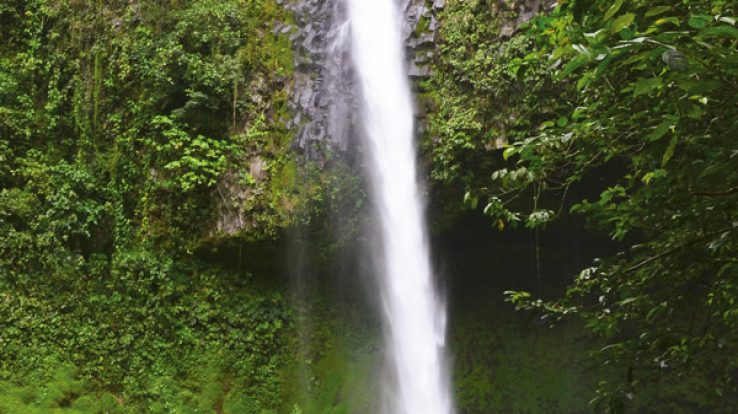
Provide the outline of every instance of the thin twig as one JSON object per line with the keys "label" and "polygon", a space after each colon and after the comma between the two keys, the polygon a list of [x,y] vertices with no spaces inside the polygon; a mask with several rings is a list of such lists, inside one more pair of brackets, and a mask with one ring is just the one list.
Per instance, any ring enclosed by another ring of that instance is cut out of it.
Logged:
{"label": "thin twig", "polygon": [[737,187],[733,187],[728,189],[724,191],[710,192],[694,192],[690,193],[690,195],[699,196],[708,196],[712,197],[717,196],[722,196],[731,195],[737,193],[738,193],[738,185]]}
{"label": "thin twig", "polygon": [[710,233],[701,237],[679,246],[677,246],[645,260],[627,269],[626,272],[631,272],[639,269],[651,263],[664,257],[672,254],[680,250],[691,246],[695,244],[710,238],[721,234],[728,233],[738,230],[737,226],[728,229],[724,229],[716,232]]}

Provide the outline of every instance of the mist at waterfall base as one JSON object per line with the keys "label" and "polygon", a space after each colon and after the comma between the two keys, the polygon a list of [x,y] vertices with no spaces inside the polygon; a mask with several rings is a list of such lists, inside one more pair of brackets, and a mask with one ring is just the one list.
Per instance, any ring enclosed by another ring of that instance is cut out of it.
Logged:
{"label": "mist at waterfall base", "polygon": [[436,292],[430,261],[422,198],[419,191],[415,156],[413,102],[405,66],[403,26],[395,0],[347,0],[351,52],[357,83],[357,94],[360,98],[361,124],[371,167],[369,177],[377,224],[380,228],[376,264],[386,325],[386,343],[390,367],[385,395],[389,412],[396,414],[450,414],[452,410],[444,353],[446,329],[445,307]]}

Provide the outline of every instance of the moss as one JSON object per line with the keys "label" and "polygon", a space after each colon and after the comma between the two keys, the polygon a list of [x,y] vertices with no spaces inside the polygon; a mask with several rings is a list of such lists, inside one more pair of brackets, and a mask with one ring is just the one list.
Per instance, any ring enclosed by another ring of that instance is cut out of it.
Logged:
{"label": "moss", "polygon": [[417,34],[423,34],[428,32],[430,24],[430,19],[424,16],[421,16],[418,21],[418,23],[415,30]]}
{"label": "moss", "polygon": [[280,34],[277,38],[275,46],[278,53],[278,57],[277,60],[282,76],[291,76],[294,71],[294,58],[293,45],[292,45],[288,35],[284,34]]}
{"label": "moss", "polygon": [[566,414],[589,411],[589,402],[595,392],[599,372],[593,371],[586,351],[591,344],[583,329],[573,324],[561,326],[552,329],[535,324],[528,323],[501,299],[489,301],[480,309],[461,308],[452,322],[450,336],[453,365],[453,385],[459,411],[469,414],[503,413],[518,414],[535,414],[539,413]]}
{"label": "moss", "polygon": [[310,313],[304,315],[293,346],[296,351],[296,357],[283,373],[285,377],[285,391],[281,413],[290,414],[297,412],[305,414],[372,414],[379,411],[379,399],[380,391],[378,381],[382,355],[379,344],[381,340],[379,330],[350,311],[341,312],[321,304],[314,304]]}
{"label": "moss", "polygon": [[466,342],[457,352],[463,355],[468,352],[473,355],[472,359],[457,363],[456,389],[460,406],[470,413],[504,412],[509,413],[570,413],[585,410],[594,392],[594,376],[590,377],[586,374],[586,354],[581,340],[577,340],[578,329],[561,329],[557,331],[527,332],[515,326],[503,326],[494,328],[472,325],[465,327],[477,333],[468,332],[464,335]]}
{"label": "moss", "polygon": [[50,372],[30,378],[21,385],[0,382],[0,413],[7,414],[122,414],[130,412],[121,405],[117,398],[108,393],[99,393],[94,391],[89,383],[84,382],[77,377],[77,370],[69,365],[64,364],[51,368]]}

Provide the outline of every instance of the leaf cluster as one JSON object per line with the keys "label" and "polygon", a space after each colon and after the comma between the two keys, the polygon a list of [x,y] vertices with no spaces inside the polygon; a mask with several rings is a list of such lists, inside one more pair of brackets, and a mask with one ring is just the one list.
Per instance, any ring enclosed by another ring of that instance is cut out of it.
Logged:
{"label": "leaf cluster", "polygon": [[[560,2],[555,9],[524,24],[513,38],[496,46],[491,43],[500,37],[496,32],[462,47],[461,38],[478,36],[483,25],[496,26],[487,14],[470,15],[469,5],[454,4],[448,12],[446,33],[460,33],[443,39],[441,64],[460,69],[456,78],[436,75],[449,99],[437,95],[440,109],[435,122],[451,120],[447,114],[472,113],[477,126],[469,132],[450,122],[433,161],[450,176],[439,179],[463,179],[471,206],[487,201],[486,211],[501,227],[522,222],[534,229],[568,212],[583,215],[595,229],[608,233],[623,246],[620,254],[600,259],[576,278],[564,298],[548,303],[521,292],[511,294],[511,299],[522,308],[539,311],[552,321],[572,314],[584,320],[591,331],[605,338],[611,344],[595,353],[602,363],[621,369],[620,381],[603,382],[595,403],[599,411],[620,412],[646,403],[645,389],[649,387],[683,389],[682,383],[703,390],[696,395],[685,391],[672,398],[679,407],[697,404],[705,412],[730,412],[738,397],[737,367],[738,329],[734,316],[738,251],[738,149],[735,138],[738,131],[738,86],[736,4],[728,1],[690,0],[663,3],[655,0],[581,1]],[[485,142],[499,138],[507,142],[501,158],[485,150]],[[494,56],[495,50],[517,50],[517,58],[479,60],[478,56]],[[494,90],[470,87],[475,79],[496,81]],[[464,65],[454,58],[456,51],[471,57]],[[471,144],[457,144],[453,134],[463,134]],[[471,96],[462,104],[455,96]],[[455,168],[466,159],[470,167]],[[465,24],[454,20],[458,12]],[[475,156],[463,155],[469,147]],[[485,128],[495,131],[488,139]],[[502,108],[496,115],[484,113]],[[481,68],[467,67],[476,61]]]}

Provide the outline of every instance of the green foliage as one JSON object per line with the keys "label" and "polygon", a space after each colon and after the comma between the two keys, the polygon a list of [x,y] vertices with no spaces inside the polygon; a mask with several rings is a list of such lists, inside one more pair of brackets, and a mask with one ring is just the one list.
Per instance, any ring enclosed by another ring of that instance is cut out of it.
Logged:
{"label": "green foliage", "polygon": [[549,69],[539,64],[541,55],[532,52],[533,39],[519,35],[507,41],[500,41],[503,27],[515,18],[515,6],[511,3],[475,0],[450,2],[443,14],[438,47],[439,57],[435,65],[432,77],[426,88],[431,102],[429,139],[424,141],[424,149],[433,159],[430,176],[442,189],[439,199],[447,204],[463,195],[465,189],[487,187],[487,178],[498,164],[493,152],[503,144],[523,137],[532,126],[544,120],[559,104],[558,99],[567,100],[569,92],[548,76]]}
{"label": "green foliage", "polygon": [[91,381],[90,391],[101,388],[113,392],[132,406],[156,402],[161,409],[150,411],[164,413],[177,404],[190,404],[185,390],[203,394],[217,385],[223,391],[219,398],[224,401],[246,395],[259,396],[251,405],[260,409],[279,406],[280,381],[278,373],[287,357],[286,336],[290,316],[279,294],[251,293],[237,281],[241,276],[201,269],[192,261],[176,265],[167,259],[155,257],[145,250],[116,255],[110,275],[88,275],[66,283],[41,281],[28,293],[16,290],[12,297],[5,281],[0,287],[5,297],[0,310],[3,320],[3,361],[0,367],[1,377],[15,382],[48,367],[47,358],[58,356],[80,367],[80,374]]}
{"label": "green foliage", "polygon": [[[75,0],[58,2],[5,0],[0,11],[5,38],[13,39],[0,49],[0,126],[1,148],[13,148],[13,154],[2,153],[11,165],[33,148],[46,154],[54,163],[60,160],[83,165],[116,200],[129,223],[140,230],[138,237],[155,237],[165,244],[193,247],[215,221],[213,200],[225,172],[242,170],[255,157],[274,159],[274,166],[262,180],[268,184],[290,160],[288,134],[282,123],[287,106],[284,78],[292,71],[291,45],[284,35],[272,35],[274,21],[288,21],[287,12],[270,0],[247,2],[206,0],[174,5],[146,2],[131,7],[115,2],[89,4]],[[283,195],[256,191],[249,201],[275,217],[286,216],[284,203],[274,202]],[[244,149],[236,137],[257,127],[269,136],[261,146]],[[258,224],[264,228],[272,226],[266,218]],[[275,226],[282,226],[287,221],[280,218]]]}
{"label": "green foliage", "polygon": [[[520,292],[510,298],[522,308],[539,310],[553,320],[574,314],[610,343],[596,354],[601,363],[619,368],[621,375],[603,381],[595,405],[599,411],[622,412],[646,400],[647,388],[680,390],[666,409],[649,408],[651,412],[674,412],[674,405],[687,412],[731,412],[738,400],[738,328],[733,312],[738,295],[735,282],[738,236],[735,213],[738,209],[738,148],[736,144],[738,75],[734,2],[699,0],[670,1],[563,1],[551,12],[526,23],[509,41],[499,42],[500,14],[492,2],[449,2],[435,83],[434,101],[439,110],[431,122],[440,144],[433,146],[434,177],[445,182],[463,182],[470,206],[487,200],[485,211],[502,227],[523,223],[534,229],[564,214],[566,206],[587,218],[593,227],[607,232],[624,247],[620,254],[600,260],[577,277],[563,299],[547,303]],[[507,142],[501,158],[490,153],[490,141]],[[521,196],[533,201],[527,205],[519,202]],[[594,198],[585,194],[594,191],[601,193]]]}
{"label": "green foliage", "polygon": [[97,414],[108,413],[123,414],[131,411],[125,410],[118,399],[113,394],[92,392],[89,386],[79,379],[73,368],[67,365],[60,365],[52,364],[57,367],[51,371],[40,373],[30,379],[26,385],[17,385],[5,382],[0,383],[0,413],[37,414],[47,413],[62,414]]}
{"label": "green foliage", "polygon": [[[237,191],[251,196],[238,201],[260,211],[260,217],[246,230],[254,240],[271,236],[293,219],[292,204],[283,203],[284,193],[291,194],[297,178],[286,128],[287,94],[284,83],[292,68],[291,46],[288,37],[271,33],[276,22],[290,21],[286,11],[272,0],[97,2],[74,0],[0,0],[0,181],[0,381],[0,413],[197,412],[266,412],[277,409],[282,385],[279,373],[288,356],[286,337],[292,315],[275,288],[258,288],[255,280],[268,276],[216,266],[202,258],[202,241],[212,233],[226,175],[245,170],[259,156],[270,165],[257,180],[243,181]],[[255,191],[255,187],[269,188],[274,181],[275,191]],[[60,369],[60,376],[39,376]],[[244,250],[259,246],[243,243]]]}
{"label": "green foliage", "polygon": [[0,267],[3,272],[3,282],[14,284],[19,289],[31,289],[42,278],[55,278],[78,277],[78,269],[84,261],[84,252],[89,250],[89,240],[108,214],[105,191],[96,187],[96,181],[81,165],[71,165],[63,161],[55,164],[38,151],[29,151],[27,158],[19,160],[10,180],[18,185],[0,189]]}
{"label": "green foliage", "polygon": [[[152,123],[161,135],[161,141],[151,143],[151,152],[160,158],[166,172],[173,175],[173,185],[175,190],[180,190],[185,193],[201,186],[208,187],[215,186],[227,167],[226,153],[228,149],[226,145],[217,140],[211,139],[200,135],[193,137],[178,127],[171,118],[161,116],[153,119]],[[162,185],[167,187],[166,180]]]}
{"label": "green foliage", "polygon": [[[544,331],[520,324],[501,323],[497,318],[480,318],[476,315],[459,319],[452,335],[454,354],[454,380],[456,403],[459,410],[470,414],[498,412],[513,413],[574,413],[586,408],[589,399],[588,395],[594,391],[596,375],[589,369],[585,345],[588,341],[581,337],[584,331],[572,325]],[[497,315],[510,311],[500,304]]]}
{"label": "green foliage", "polygon": [[381,362],[380,330],[377,326],[367,322],[365,314],[354,306],[343,309],[346,305],[332,301],[324,302],[313,296],[310,302],[304,302],[298,307],[297,328],[293,337],[293,347],[297,352],[285,371],[285,387],[284,402],[289,405],[287,413],[323,414],[374,413],[379,410],[381,392],[379,383]]}

